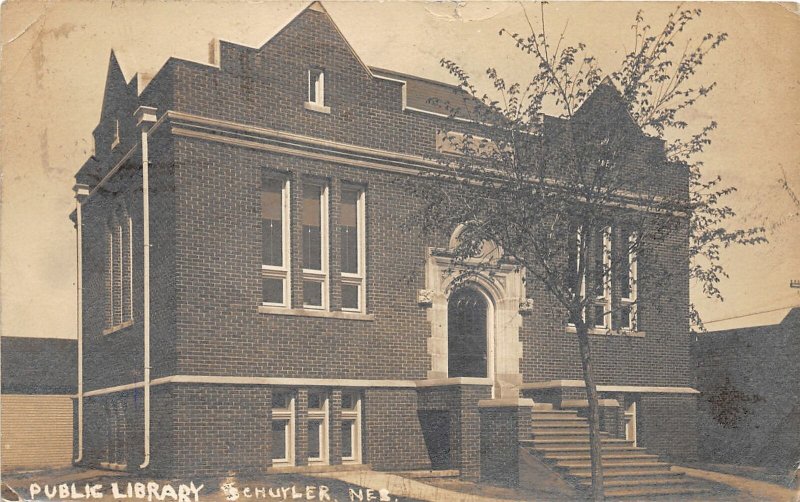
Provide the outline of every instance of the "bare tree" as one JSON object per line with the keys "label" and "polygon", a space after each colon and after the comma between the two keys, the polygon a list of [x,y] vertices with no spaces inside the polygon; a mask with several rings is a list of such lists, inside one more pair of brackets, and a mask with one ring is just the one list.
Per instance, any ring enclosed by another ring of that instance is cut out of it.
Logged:
{"label": "bare tree", "polygon": [[[717,286],[724,273],[718,251],[725,246],[763,242],[763,228],[729,230],[724,226],[736,213],[721,201],[736,189],[722,186],[719,179],[703,180],[701,155],[717,123],[689,124],[682,119],[685,112],[710,93],[717,84],[699,85],[692,81],[706,57],[725,40],[726,34],[704,34],[699,41],[686,37],[686,26],[701,15],[699,9],[675,9],[658,32],[651,29],[639,11],[633,25],[635,43],[616,71],[605,74],[583,44],[569,45],[563,32],[554,40],[547,34],[544,5],[536,21],[527,15],[529,34],[499,32],[532,60],[532,78],[526,83],[509,84],[492,67],[485,72],[494,89],[481,93],[472,79],[455,61],[442,60],[442,64],[459,82],[459,90],[451,98],[437,101],[460,125],[462,132],[440,132],[438,168],[422,174],[409,186],[425,203],[422,215],[425,231],[438,232],[463,224],[458,246],[450,253],[464,281],[472,275],[491,271],[491,260],[476,260],[489,241],[502,251],[502,260],[524,269],[530,285],[542,286],[563,309],[568,326],[576,332],[589,407],[590,441],[593,499],[603,499],[599,410],[589,335],[596,330],[636,329],[637,310],[642,303],[637,284],[658,278],[667,286],[660,293],[663,302],[689,302],[685,285],[690,277],[701,284],[707,296],[722,297]],[[665,244],[689,250],[681,267],[659,259],[654,249]],[[647,293],[647,306],[659,303],[652,292]],[[621,288],[624,300],[611,294],[611,287]],[[635,270],[638,262],[648,262],[646,270]],[[700,322],[692,306],[692,319]]]}

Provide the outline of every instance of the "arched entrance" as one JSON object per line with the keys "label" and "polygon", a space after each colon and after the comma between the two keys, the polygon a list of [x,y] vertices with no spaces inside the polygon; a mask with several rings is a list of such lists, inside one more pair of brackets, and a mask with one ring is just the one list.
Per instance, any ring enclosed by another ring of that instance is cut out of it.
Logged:
{"label": "arched entrance", "polygon": [[472,286],[460,286],[450,296],[448,300],[448,377],[478,377],[483,378],[493,376],[492,346],[493,322],[493,304],[483,292]]}

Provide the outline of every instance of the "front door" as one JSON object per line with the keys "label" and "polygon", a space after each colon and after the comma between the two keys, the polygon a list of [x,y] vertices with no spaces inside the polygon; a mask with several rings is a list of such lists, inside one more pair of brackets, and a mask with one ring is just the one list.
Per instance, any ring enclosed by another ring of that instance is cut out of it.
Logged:
{"label": "front door", "polygon": [[451,294],[448,304],[448,377],[487,377],[489,372],[488,344],[489,312],[489,304],[485,295],[473,287],[461,287]]}

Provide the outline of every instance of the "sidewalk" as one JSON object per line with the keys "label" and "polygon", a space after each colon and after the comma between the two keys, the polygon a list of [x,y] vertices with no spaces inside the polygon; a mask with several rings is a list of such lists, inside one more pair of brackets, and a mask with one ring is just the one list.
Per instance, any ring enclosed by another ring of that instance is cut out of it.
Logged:
{"label": "sidewalk", "polygon": [[376,490],[387,490],[392,497],[402,496],[414,499],[438,502],[445,501],[474,502],[509,502],[508,499],[497,499],[459,492],[425,484],[421,482],[385,472],[367,471],[354,471],[352,472],[333,472],[315,475],[319,477],[339,480],[350,484],[357,485]]}
{"label": "sidewalk", "polygon": [[781,502],[800,502],[800,490],[794,490],[771,483],[751,479],[738,476],[680,466],[673,466],[672,469],[678,472],[683,472],[689,476],[715,482],[724,484],[732,487],[751,496],[756,500],[762,501]]}

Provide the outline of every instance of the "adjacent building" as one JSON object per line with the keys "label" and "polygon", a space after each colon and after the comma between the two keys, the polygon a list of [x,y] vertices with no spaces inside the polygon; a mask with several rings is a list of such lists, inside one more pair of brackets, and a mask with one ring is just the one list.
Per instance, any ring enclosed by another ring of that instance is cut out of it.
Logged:
{"label": "adjacent building", "polygon": [[[76,174],[80,315],[78,464],[164,473],[215,473],[364,465],[383,470],[455,468],[466,478],[478,478],[486,465],[485,451],[513,457],[535,401],[563,408],[585,408],[577,343],[562,311],[542,286],[502,261],[454,292],[448,250],[458,242],[459,227],[427,238],[405,225],[422,206],[402,188],[412,175],[433,166],[429,156],[441,151],[443,134],[470,134],[470,121],[451,117],[429,98],[453,96],[453,86],[364,65],[320,3],[313,3],[259,48],[215,41],[208,63],[170,59],[151,80],[125,79],[112,53],[99,125],[94,131],[95,153]],[[608,290],[606,300],[637,305],[616,321],[599,321],[592,340],[607,430],[674,458],[695,457],[696,403],[689,358],[688,241],[678,234],[663,241],[638,270],[658,266],[681,271],[662,282],[642,277],[636,287]],[[628,117],[640,149],[636,168],[653,170],[655,191],[688,194],[688,173],[665,162],[662,142],[642,135]],[[595,122],[620,109],[621,99],[611,85],[603,84],[581,112]],[[608,247],[625,238],[616,227],[608,231]],[[665,288],[676,293],[668,302],[649,292]]]}
{"label": "adjacent building", "polygon": [[800,457],[800,405],[797,398],[797,390],[800,386],[800,373],[797,363],[800,358],[800,307],[775,312],[783,316],[781,321],[746,327],[722,329],[699,334],[691,346],[697,387],[702,393],[699,400],[699,445],[702,459],[710,462],[759,466],[790,472],[797,469],[797,462]]}
{"label": "adjacent building", "polygon": [[2,472],[71,466],[73,455],[73,400],[76,389],[77,345],[75,339],[37,338],[3,336],[0,340],[2,383],[0,400],[2,448]]}

